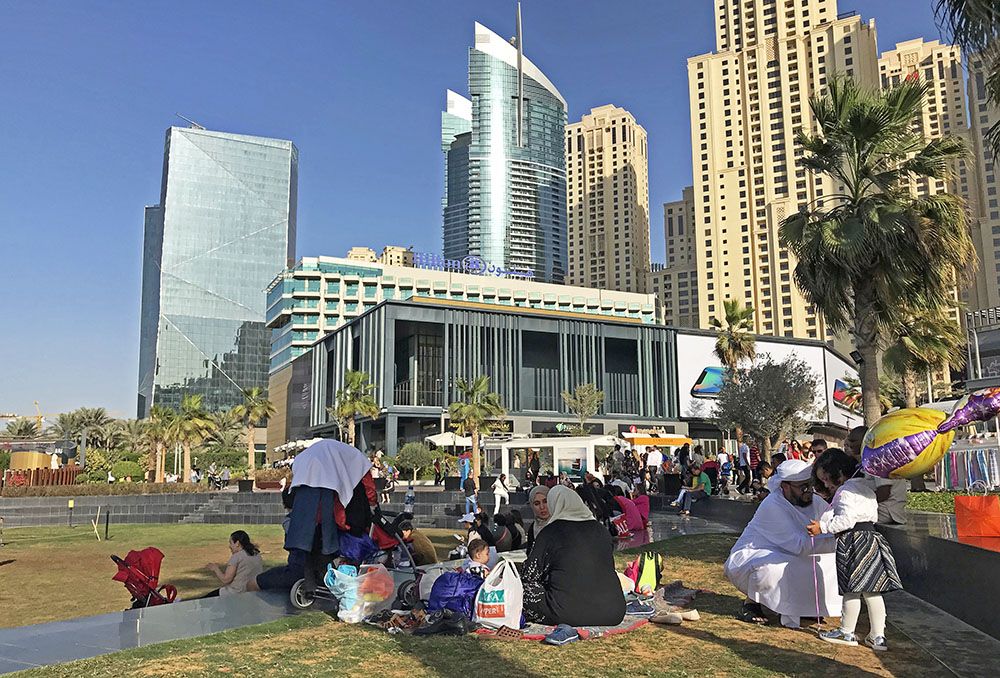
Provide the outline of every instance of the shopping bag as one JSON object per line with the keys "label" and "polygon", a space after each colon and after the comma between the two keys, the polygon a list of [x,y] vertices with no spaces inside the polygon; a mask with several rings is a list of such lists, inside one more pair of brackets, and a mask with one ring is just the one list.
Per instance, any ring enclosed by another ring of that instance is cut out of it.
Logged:
{"label": "shopping bag", "polygon": [[362,566],[359,573],[355,577],[352,573],[353,567],[343,565],[335,569],[329,566],[325,581],[328,588],[337,599],[339,605],[337,615],[340,620],[349,623],[359,623],[365,618],[382,610],[390,608],[394,599],[395,587],[394,580],[382,564]]}
{"label": "shopping bag", "polygon": [[505,626],[516,629],[520,628],[523,605],[523,589],[520,576],[514,564],[504,559],[487,577],[477,593],[474,620],[482,625],[494,628]]}
{"label": "shopping bag", "polygon": [[955,500],[955,513],[957,533],[959,537],[1000,537],[1000,499],[997,495],[977,496],[970,496],[956,495]]}

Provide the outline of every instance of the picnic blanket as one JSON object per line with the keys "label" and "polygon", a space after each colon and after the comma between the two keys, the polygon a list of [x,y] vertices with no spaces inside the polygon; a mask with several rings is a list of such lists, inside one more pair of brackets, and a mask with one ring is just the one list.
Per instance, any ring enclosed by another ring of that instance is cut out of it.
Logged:
{"label": "picnic blanket", "polygon": [[[586,626],[576,627],[581,640],[588,640],[631,632],[648,623],[647,617],[626,616],[620,624],[613,626]],[[522,640],[541,641],[557,627],[529,622],[521,631],[523,632]],[[494,637],[498,634],[492,629],[479,628],[475,631],[475,635],[482,637]]]}

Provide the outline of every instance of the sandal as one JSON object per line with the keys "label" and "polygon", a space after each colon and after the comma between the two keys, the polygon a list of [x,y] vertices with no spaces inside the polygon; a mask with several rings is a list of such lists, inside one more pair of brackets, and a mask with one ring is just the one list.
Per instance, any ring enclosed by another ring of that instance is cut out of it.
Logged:
{"label": "sandal", "polygon": [[758,625],[766,625],[768,621],[759,606],[748,603],[744,603],[737,617],[742,621]]}

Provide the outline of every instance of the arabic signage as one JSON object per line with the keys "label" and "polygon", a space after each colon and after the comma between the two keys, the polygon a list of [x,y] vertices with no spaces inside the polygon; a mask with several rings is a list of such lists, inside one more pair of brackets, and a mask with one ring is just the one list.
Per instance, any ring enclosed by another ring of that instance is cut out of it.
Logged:
{"label": "arabic signage", "polygon": [[494,264],[477,256],[468,256],[462,259],[446,259],[441,255],[430,253],[415,252],[413,256],[414,266],[421,269],[445,271],[466,274],[507,278],[525,279],[529,280],[535,278],[535,272],[531,269],[517,269]]}

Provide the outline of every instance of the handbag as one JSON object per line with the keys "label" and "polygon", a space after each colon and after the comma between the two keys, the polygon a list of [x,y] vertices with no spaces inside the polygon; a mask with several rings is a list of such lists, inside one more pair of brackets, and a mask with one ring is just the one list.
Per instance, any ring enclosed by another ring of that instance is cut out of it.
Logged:
{"label": "handbag", "polygon": [[[955,500],[955,509],[956,529],[959,537],[1000,537],[1000,498],[996,495],[956,495]],[[977,482],[978,486],[986,483]]]}
{"label": "handbag", "polygon": [[615,529],[617,537],[629,536],[630,532],[626,515],[624,513],[611,519],[611,524]]}
{"label": "handbag", "polygon": [[520,576],[515,566],[510,561],[504,560],[486,577],[476,596],[474,620],[482,625],[497,629],[504,626],[516,629],[520,629],[523,606],[523,588]]}

